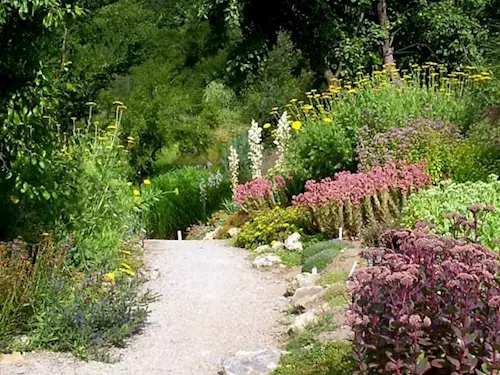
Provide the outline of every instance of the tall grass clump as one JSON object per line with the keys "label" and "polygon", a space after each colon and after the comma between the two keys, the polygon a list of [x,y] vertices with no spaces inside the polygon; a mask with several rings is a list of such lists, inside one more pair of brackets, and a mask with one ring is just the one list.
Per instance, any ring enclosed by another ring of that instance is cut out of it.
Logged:
{"label": "tall grass clump", "polygon": [[178,230],[184,231],[191,225],[201,222],[205,222],[209,216],[219,208],[223,200],[231,197],[231,188],[228,179],[219,171],[214,172],[198,167],[186,166],[152,178],[154,188],[163,192],[162,196],[153,206],[147,218],[147,231],[157,238],[175,238]]}
{"label": "tall grass clump", "polygon": [[308,92],[306,101],[292,100],[286,107],[292,126],[298,133],[289,149],[287,157],[294,175],[317,179],[325,177],[339,170],[356,168],[355,147],[357,142],[359,129],[364,126],[377,133],[381,133],[393,128],[402,127],[410,118],[423,118],[455,124],[461,130],[465,130],[482,116],[486,103],[481,94],[491,77],[490,72],[479,72],[473,68],[460,72],[448,72],[445,66],[432,63],[428,63],[422,66],[413,66],[411,70],[400,71],[389,66],[370,75],[359,73],[354,81],[333,80],[327,91],[320,93],[315,90]]}

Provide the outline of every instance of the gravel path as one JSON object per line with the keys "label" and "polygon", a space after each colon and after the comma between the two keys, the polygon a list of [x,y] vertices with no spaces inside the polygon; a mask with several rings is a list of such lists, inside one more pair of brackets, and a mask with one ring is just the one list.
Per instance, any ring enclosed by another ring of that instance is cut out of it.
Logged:
{"label": "gravel path", "polygon": [[152,290],[161,294],[160,300],[152,305],[149,323],[142,334],[132,339],[129,346],[121,351],[122,360],[114,364],[78,361],[72,356],[64,354],[36,353],[26,354],[20,363],[13,365],[0,365],[0,375],[32,374],[37,375],[135,375],[139,374],[156,375],[172,374],[179,375],[215,375],[220,369],[220,359],[238,350],[255,350],[276,346],[277,336],[282,330],[279,323],[283,301],[280,297],[286,287],[271,274],[253,270],[247,258],[248,254],[242,250],[226,247],[223,243],[215,241],[149,241],[146,246],[146,258],[152,269],[153,275],[159,275],[149,284]]}

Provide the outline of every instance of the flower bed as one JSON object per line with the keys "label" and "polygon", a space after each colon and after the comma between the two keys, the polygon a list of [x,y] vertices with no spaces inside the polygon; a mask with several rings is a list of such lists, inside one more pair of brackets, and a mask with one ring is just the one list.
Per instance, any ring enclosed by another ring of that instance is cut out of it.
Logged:
{"label": "flower bed", "polygon": [[428,186],[431,182],[430,176],[425,172],[422,164],[407,165],[402,162],[397,165],[389,164],[384,167],[376,167],[365,173],[340,172],[335,174],[334,178],[327,178],[318,182],[310,180],[305,184],[306,192],[293,197],[293,205],[305,207],[310,209],[320,231],[335,235],[340,227],[345,227],[349,235],[358,236],[363,225],[381,221],[388,222],[399,215],[400,210],[408,194]]}

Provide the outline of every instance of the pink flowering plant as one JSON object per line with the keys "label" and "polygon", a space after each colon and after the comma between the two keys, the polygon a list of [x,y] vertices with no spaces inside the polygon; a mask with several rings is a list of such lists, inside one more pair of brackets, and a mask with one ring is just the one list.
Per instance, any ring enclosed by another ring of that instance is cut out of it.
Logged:
{"label": "pink flowering plant", "polygon": [[286,179],[278,174],[271,179],[265,178],[256,178],[244,184],[237,185],[235,201],[244,211],[249,212],[268,209],[271,209],[276,206],[278,202],[285,203],[286,201],[286,195],[283,193],[286,186]]}
{"label": "pink flowering plant", "polygon": [[239,204],[242,209],[247,212],[269,209],[275,206],[275,202],[272,182],[264,178],[256,178],[244,184],[237,185],[236,192],[236,203]]}
{"label": "pink flowering plant", "polygon": [[494,375],[500,372],[500,265],[497,257],[487,249],[478,244],[469,244],[465,241],[434,235],[425,226],[415,230],[395,230],[387,232],[383,235],[386,247],[368,250],[363,254],[371,266],[360,270],[354,274],[350,287],[352,297],[349,322],[354,331],[355,348],[354,353],[361,374],[483,374]]}
{"label": "pink flowering plant", "polygon": [[363,225],[369,225],[378,222],[388,223],[400,214],[400,210],[404,203],[408,194],[428,186],[431,182],[431,178],[425,171],[424,163],[408,165],[400,161],[397,165],[390,163],[383,167],[375,167],[368,172],[353,174],[347,171],[336,173],[334,178],[327,178],[318,182],[311,180],[305,183],[305,192],[294,197],[292,203],[296,206],[300,206],[309,208],[320,231],[333,235],[337,233],[339,227],[344,227],[351,237],[358,236]]}

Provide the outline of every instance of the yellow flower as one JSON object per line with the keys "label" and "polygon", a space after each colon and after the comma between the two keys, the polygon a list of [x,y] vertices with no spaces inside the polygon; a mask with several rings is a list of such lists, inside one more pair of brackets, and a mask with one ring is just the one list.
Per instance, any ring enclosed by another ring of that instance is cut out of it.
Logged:
{"label": "yellow flower", "polygon": [[302,123],[299,121],[294,121],[293,123],[292,121],[291,127],[295,130],[297,131],[301,129]]}
{"label": "yellow flower", "polygon": [[107,280],[108,281],[115,282],[115,273],[113,272],[108,272],[110,273],[106,273],[105,276]]}
{"label": "yellow flower", "polygon": [[13,204],[18,204],[19,202],[19,198],[15,196],[11,196],[10,199]]}
{"label": "yellow flower", "polygon": [[151,185],[151,181],[149,179],[145,179],[143,182],[144,185]]}
{"label": "yellow flower", "polygon": [[140,196],[140,191],[138,189],[134,189],[133,191],[133,195],[137,197],[138,196]]}
{"label": "yellow flower", "polygon": [[323,121],[326,123],[332,123],[332,119],[328,117],[324,117],[326,118],[323,118]]}
{"label": "yellow flower", "polygon": [[271,124],[270,123],[266,123],[263,125],[263,129],[267,129],[271,127]]}
{"label": "yellow flower", "polygon": [[175,195],[179,195],[179,190],[180,189],[176,188],[174,190]]}
{"label": "yellow flower", "polygon": [[127,182],[127,186],[130,186],[128,187],[132,186],[132,182]]}

